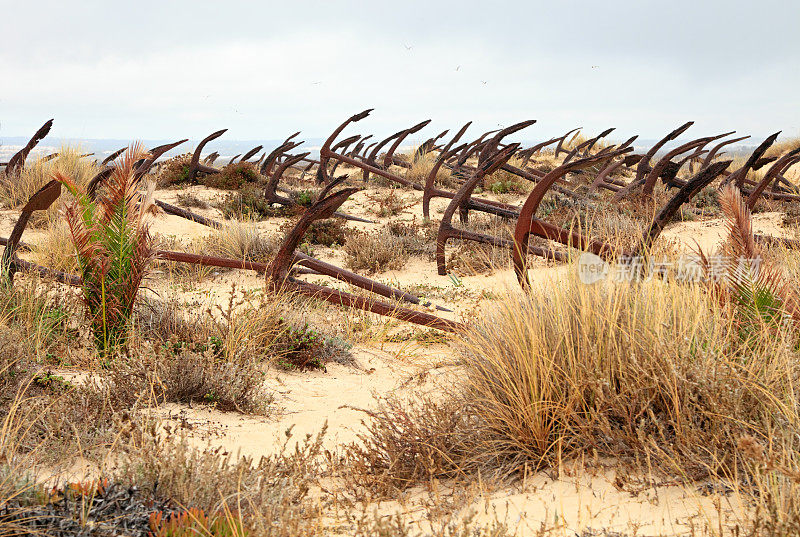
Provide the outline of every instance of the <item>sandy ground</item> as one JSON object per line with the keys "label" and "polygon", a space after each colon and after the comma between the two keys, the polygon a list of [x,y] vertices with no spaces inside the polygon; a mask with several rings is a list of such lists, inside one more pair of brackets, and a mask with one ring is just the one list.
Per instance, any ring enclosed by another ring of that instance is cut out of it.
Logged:
{"label": "sandy ground", "polygon": [[[354,347],[355,366],[329,364],[326,371],[296,373],[271,370],[266,384],[274,397],[274,413],[266,418],[221,412],[207,406],[165,405],[155,411],[170,422],[182,425],[197,446],[218,446],[231,453],[257,457],[274,453],[284,442],[287,429],[291,429],[294,440],[318,433],[326,422],[329,430],[323,444],[330,452],[358,439],[365,413],[357,409],[375,409],[377,395],[411,395],[426,391],[435,393],[459,374],[454,358],[456,351],[447,344],[430,345],[372,342]],[[565,535],[588,528],[627,531],[635,530],[640,534],[674,534],[722,515],[726,518],[741,510],[732,496],[703,495],[697,487],[647,483],[644,479],[626,475],[623,485],[614,469],[584,471],[563,469],[531,475],[522,483],[498,488],[477,489],[467,511],[475,511],[478,520],[497,518],[519,528],[521,535],[535,534],[544,525],[561,527]],[[437,292],[434,301],[454,310],[450,318],[469,315],[484,297],[518,289],[513,271],[506,267],[489,275],[465,276],[458,281],[436,274],[435,262],[414,258],[401,270],[376,275],[376,279],[401,287],[429,287]],[[253,273],[231,272],[205,280],[201,285],[171,288],[185,298],[207,303],[225,302],[233,283],[242,288],[259,288],[264,281]],[[673,240],[686,252],[698,245],[708,252],[721,242],[725,229],[721,220],[676,223],[666,228],[662,239]],[[209,228],[174,216],[161,214],[154,218],[152,232],[187,242],[210,233]],[[418,492],[403,499],[371,506],[384,516],[397,512],[423,520],[429,493]],[[532,282],[551,286],[575,268],[536,261],[530,273]],[[755,232],[788,237],[778,213],[763,213],[754,216]],[[365,216],[368,201],[361,192],[342,207],[342,211]],[[16,211],[4,211],[0,213],[0,234],[7,236],[16,218]],[[341,253],[320,247],[319,257],[341,265]],[[220,193],[193,186],[192,193],[210,201]],[[274,233],[281,222],[271,221],[256,224],[263,233]],[[158,191],[157,198],[176,204],[177,190]],[[33,242],[42,237],[42,229],[28,229],[23,240]],[[379,219],[377,224],[353,224],[354,228],[368,229],[381,227],[388,219]],[[445,200],[435,200],[432,213],[436,220],[445,204]],[[417,205],[400,217],[410,220],[420,212]],[[196,211],[220,219],[220,213],[213,208]],[[406,197],[418,199],[418,193],[404,193]]]}

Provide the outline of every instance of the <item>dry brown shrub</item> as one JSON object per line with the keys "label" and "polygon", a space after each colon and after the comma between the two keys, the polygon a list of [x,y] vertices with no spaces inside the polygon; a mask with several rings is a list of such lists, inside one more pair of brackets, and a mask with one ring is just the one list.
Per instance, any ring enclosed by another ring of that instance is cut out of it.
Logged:
{"label": "dry brown shrub", "polygon": [[344,245],[345,261],[348,268],[369,273],[384,272],[388,270],[399,270],[404,266],[409,257],[402,242],[395,236],[382,229],[379,233],[373,234],[362,232],[353,233]]}
{"label": "dry brown shrub", "polygon": [[471,419],[466,405],[457,397],[442,402],[423,397],[406,402],[393,397],[382,398],[376,411],[363,410],[369,417],[362,421],[367,432],[359,434],[359,442],[348,445],[345,451],[346,463],[344,477],[349,489],[380,498],[388,498],[407,488],[438,479],[463,476],[461,465],[472,449],[470,437],[464,433],[470,428]]}
{"label": "dry brown shrub", "polygon": [[396,216],[400,214],[404,211],[416,205],[416,201],[404,197],[400,194],[398,189],[389,189],[388,192],[383,192],[365,196],[372,202],[368,210],[375,215],[382,218]]}
{"label": "dry brown shrub", "polygon": [[232,362],[224,359],[220,340],[209,339],[206,343],[191,344],[192,350],[182,347],[144,347],[139,354],[130,358],[120,358],[111,366],[107,377],[117,398],[130,405],[145,393],[157,405],[165,402],[188,403],[205,403],[226,411],[234,410],[254,414],[265,414],[268,410],[272,399],[263,389],[264,371],[255,360]]}
{"label": "dry brown shrub", "polygon": [[169,498],[180,505],[197,507],[213,513],[228,509],[239,511],[246,533],[250,535],[285,537],[317,534],[319,514],[310,495],[310,489],[319,472],[318,467],[325,427],[318,435],[298,442],[296,449],[290,446],[290,440],[294,440],[289,431],[283,447],[276,454],[256,460],[211,448],[199,449],[190,445],[186,438],[170,429],[165,435],[155,422],[145,427],[129,428],[125,435],[131,440],[123,445],[111,477],[116,481],[135,484],[140,490],[158,497]]}

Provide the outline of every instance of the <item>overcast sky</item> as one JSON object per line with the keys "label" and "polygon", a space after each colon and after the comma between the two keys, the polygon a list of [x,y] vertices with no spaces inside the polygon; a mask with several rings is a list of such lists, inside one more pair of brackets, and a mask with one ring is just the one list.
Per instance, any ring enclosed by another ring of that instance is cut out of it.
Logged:
{"label": "overcast sky", "polygon": [[636,134],[655,139],[688,119],[697,121],[696,134],[733,130],[761,136],[779,130],[800,135],[800,0],[589,1],[425,2],[313,2],[159,1],[118,2],[0,1],[0,136],[29,135],[47,119],[55,118],[53,138],[196,139],[220,128],[229,128],[229,139],[258,140],[281,138],[299,129],[307,137],[324,137],[343,119],[366,108],[376,109],[357,131],[384,134],[429,118],[434,120],[425,135],[474,120],[474,133],[528,118],[540,120],[526,132],[531,140],[582,126],[592,133],[615,125],[620,137]]}

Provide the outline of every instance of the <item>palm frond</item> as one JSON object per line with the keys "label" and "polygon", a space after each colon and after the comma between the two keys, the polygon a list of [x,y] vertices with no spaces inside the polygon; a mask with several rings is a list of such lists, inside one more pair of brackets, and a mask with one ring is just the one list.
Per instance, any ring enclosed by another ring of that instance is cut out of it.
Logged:
{"label": "palm frond", "polygon": [[[737,187],[730,183],[720,195],[720,205],[726,220],[728,237],[722,253],[727,265],[724,276],[724,282],[727,289],[727,299],[733,302],[738,312],[749,320],[772,324],[781,323],[788,315],[796,324],[800,324],[800,309],[796,292],[790,285],[782,271],[764,259],[762,250],[755,240],[753,230],[751,213]],[[705,265],[709,263],[708,258],[703,257]]]}
{"label": "palm frond", "polygon": [[152,203],[152,187],[144,197],[140,192],[140,180],[136,176],[136,163],[148,156],[139,143],[131,145],[122,158],[117,161],[97,200],[93,200],[82,187],[68,177],[61,175],[55,177],[72,193],[75,199],[65,210],[65,216],[71,232],[81,273],[84,300],[92,321],[92,328],[99,347],[106,354],[125,340],[135,301],[141,284],[148,272],[153,256],[150,233],[144,215],[148,204]]}

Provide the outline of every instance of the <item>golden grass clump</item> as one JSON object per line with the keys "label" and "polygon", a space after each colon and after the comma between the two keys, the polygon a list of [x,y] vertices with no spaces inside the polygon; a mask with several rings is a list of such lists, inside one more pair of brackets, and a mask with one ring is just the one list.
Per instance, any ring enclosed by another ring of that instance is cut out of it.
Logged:
{"label": "golden grass clump", "polygon": [[[34,193],[51,180],[54,174],[59,173],[72,179],[77,186],[85,186],[100,170],[92,157],[81,157],[87,152],[79,146],[62,145],[58,151],[58,156],[50,160],[40,159],[29,161],[20,173],[12,176],[0,174],[0,202],[8,208],[14,209],[21,208],[30,198]],[[53,221],[58,218],[58,213],[70,197],[65,191],[59,201],[51,206],[46,213],[48,218]],[[41,215],[35,219],[40,221]]]}
{"label": "golden grass clump", "polygon": [[75,274],[78,268],[72,237],[68,224],[63,220],[50,221],[44,232],[44,236],[31,245],[31,250],[34,261],[39,264],[54,270]]}
{"label": "golden grass clump", "polygon": [[766,157],[782,156],[800,146],[800,136],[794,136],[796,137],[785,138],[779,141],[778,141],[768,148],[764,155]]}
{"label": "golden grass clump", "polygon": [[[194,239],[187,244],[183,244],[173,236],[162,236],[157,238],[159,249],[184,251],[192,254],[216,256],[252,262],[270,263],[279,244],[279,237],[275,235],[262,235],[255,222],[231,220],[222,228],[213,230],[210,234]],[[224,272],[230,269],[169,261],[159,260],[158,266],[173,276],[182,279],[192,278],[200,281],[216,273]]]}
{"label": "golden grass clump", "polygon": [[[407,169],[406,178],[417,183],[424,184],[437,159],[439,154],[431,151],[419,154],[415,148],[410,154],[415,157],[410,168]],[[445,166],[439,166],[434,183],[442,186],[451,187],[455,185],[450,170]]]}
{"label": "golden grass clump", "polygon": [[409,256],[401,239],[382,228],[377,234],[362,232],[355,233],[349,237],[344,246],[345,262],[348,268],[369,273],[384,272],[388,270],[398,270],[404,267]]}
{"label": "golden grass clump", "polygon": [[442,400],[390,401],[370,415],[369,432],[358,446],[351,446],[352,482],[381,495],[439,478],[495,474],[501,476],[548,467],[589,452],[634,465],[646,460],[650,470],[694,481],[712,476],[734,480],[751,471],[749,458],[738,447],[743,437],[766,446],[784,445],[782,455],[799,453],[797,391],[800,386],[800,362],[795,331],[747,330],[700,285],[658,279],[633,283],[602,282],[586,286],[573,274],[553,285],[535,287],[530,294],[512,294],[499,301],[462,336],[462,382],[454,383]]}
{"label": "golden grass clump", "polygon": [[501,302],[466,338],[468,397],[490,434],[485,437],[485,456],[512,462],[512,468],[524,463],[546,464],[584,449],[594,449],[616,457],[648,452],[666,467],[678,460],[686,473],[695,476],[725,468],[732,472],[737,461],[731,456],[740,436],[751,435],[765,441],[785,428],[786,423],[798,425],[795,395],[800,372],[792,333],[751,333],[744,341],[734,320],[726,317],[701,287],[658,281],[627,285],[598,284],[587,286],[571,277],[559,285]]}
{"label": "golden grass clump", "polygon": [[224,226],[208,235],[203,242],[202,249],[206,254],[243,260],[266,263],[270,262],[279,244],[277,235],[262,235],[256,224],[248,221],[230,221]]}

